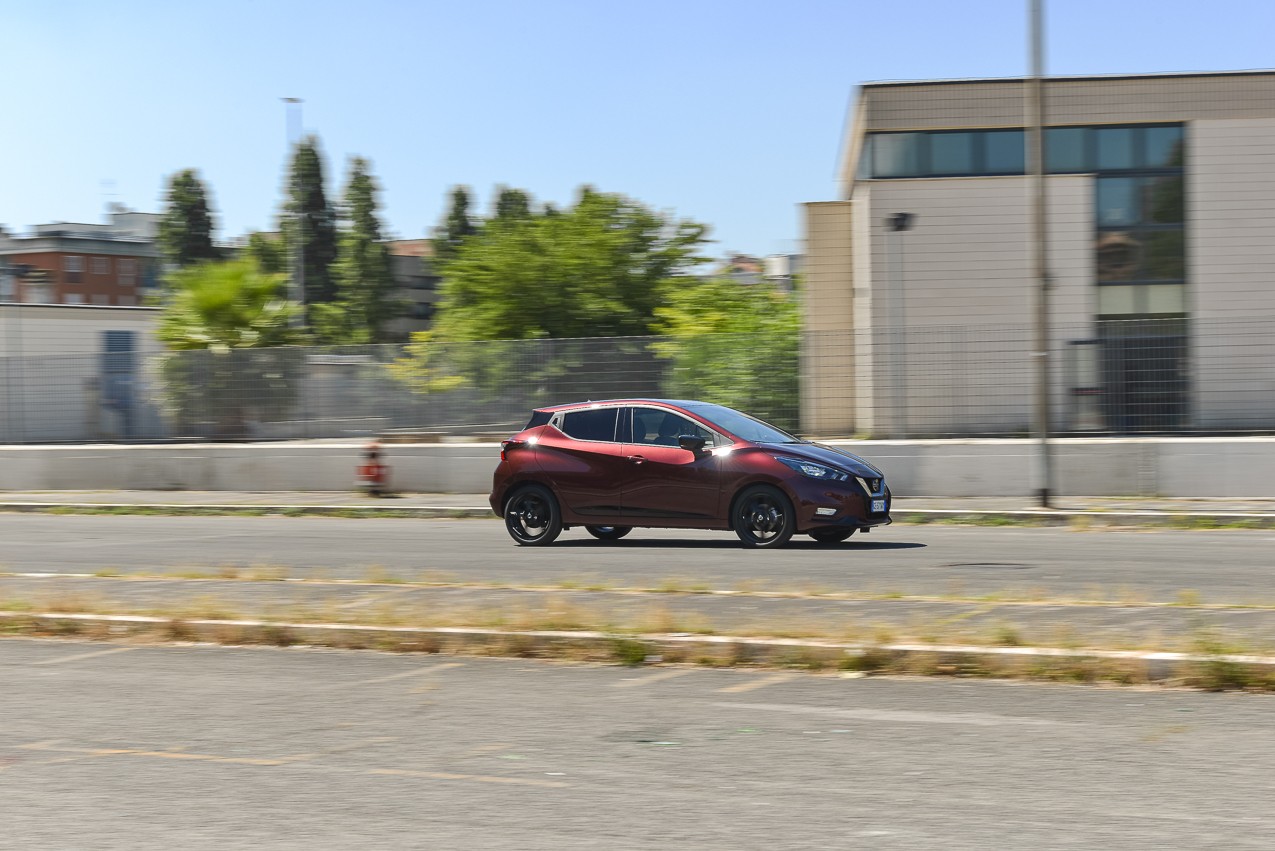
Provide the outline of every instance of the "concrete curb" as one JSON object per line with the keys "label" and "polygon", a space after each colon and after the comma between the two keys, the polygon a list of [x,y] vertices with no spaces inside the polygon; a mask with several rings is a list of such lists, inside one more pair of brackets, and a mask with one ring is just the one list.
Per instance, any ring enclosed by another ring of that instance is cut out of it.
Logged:
{"label": "concrete curb", "polygon": [[[1262,529],[1275,529],[1275,514],[1248,512],[1198,512],[1142,510],[1027,509],[1017,510],[926,509],[901,508],[891,513],[897,523],[950,523],[1063,526],[1084,522],[1094,526],[1160,527],[1241,526]],[[216,516],[232,514],[251,514],[284,516],[395,517],[424,519],[495,518],[489,506],[403,506],[390,504],[280,505],[226,503],[218,504],[135,503],[0,502],[0,512],[21,513],[146,514],[186,516]]]}
{"label": "concrete curb", "polygon": [[593,631],[515,630],[457,627],[430,628],[247,620],[196,619],[144,616],[0,611],[0,631],[114,638],[159,632],[168,640],[232,644],[308,645],[331,647],[535,657],[553,657],[574,651],[607,660],[625,658],[635,665],[656,661],[808,667],[835,667],[866,672],[879,670],[939,673],[1023,674],[1052,665],[1080,666],[1115,662],[1123,673],[1141,682],[1188,681],[1210,666],[1222,666],[1244,672],[1243,680],[1275,676],[1275,657],[1231,654],[1200,654],[1035,647],[1006,647],[901,643],[876,645],[794,639],[773,639],[738,636],[671,634],[615,634]]}

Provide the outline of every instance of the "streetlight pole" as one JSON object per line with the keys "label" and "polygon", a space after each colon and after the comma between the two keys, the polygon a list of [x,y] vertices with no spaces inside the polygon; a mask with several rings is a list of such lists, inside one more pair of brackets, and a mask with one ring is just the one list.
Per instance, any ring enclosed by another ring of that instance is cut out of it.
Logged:
{"label": "streetlight pole", "polygon": [[887,256],[887,276],[890,280],[891,323],[893,327],[893,392],[894,398],[892,431],[895,439],[906,439],[909,435],[907,408],[908,404],[907,381],[907,343],[905,277],[903,267],[903,233],[910,229],[916,217],[910,212],[897,212],[886,219],[888,237]]}
{"label": "streetlight pole", "polygon": [[1031,76],[1027,88],[1029,170],[1032,202],[1032,222],[1031,255],[1035,297],[1034,301],[1035,325],[1033,354],[1035,379],[1033,433],[1038,445],[1035,482],[1039,507],[1051,508],[1053,473],[1050,440],[1049,282],[1047,251],[1046,192],[1044,172],[1043,34],[1043,0],[1030,0],[1030,40]]}

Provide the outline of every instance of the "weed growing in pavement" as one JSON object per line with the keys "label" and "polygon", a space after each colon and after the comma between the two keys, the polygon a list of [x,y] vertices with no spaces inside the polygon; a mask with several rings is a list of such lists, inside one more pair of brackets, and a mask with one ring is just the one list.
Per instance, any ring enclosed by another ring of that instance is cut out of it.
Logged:
{"label": "weed growing in pavement", "polygon": [[1025,644],[1021,632],[1018,627],[1007,623],[1000,623],[995,626],[992,631],[992,643],[997,646],[1008,647],[1019,647]]}
{"label": "weed growing in pavement", "polygon": [[631,667],[637,667],[646,663],[647,658],[651,655],[649,646],[644,642],[629,638],[617,637],[612,639],[611,648],[614,659],[621,664]]}

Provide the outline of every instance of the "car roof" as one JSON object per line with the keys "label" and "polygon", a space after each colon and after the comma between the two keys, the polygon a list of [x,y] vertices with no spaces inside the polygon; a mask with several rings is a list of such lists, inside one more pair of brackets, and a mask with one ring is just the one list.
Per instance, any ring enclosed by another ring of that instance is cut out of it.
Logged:
{"label": "car roof", "polygon": [[648,398],[626,398],[622,399],[588,400],[551,406],[539,407],[534,410],[546,412],[554,412],[576,408],[584,406],[601,405],[632,404],[658,404],[682,408],[712,404],[700,401]]}

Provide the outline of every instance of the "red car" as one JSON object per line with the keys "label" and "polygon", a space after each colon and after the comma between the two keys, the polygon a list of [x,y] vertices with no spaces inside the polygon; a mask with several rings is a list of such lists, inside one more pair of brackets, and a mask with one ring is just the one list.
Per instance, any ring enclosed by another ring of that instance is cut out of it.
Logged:
{"label": "red car", "polygon": [[635,527],[656,527],[733,530],[746,547],[781,547],[796,533],[808,534],[821,543],[835,543],[889,522],[891,494],[880,471],[856,455],[800,439],[736,410],[705,402],[635,399],[569,404],[535,410],[525,429],[502,443],[501,462],[495,472],[490,503],[518,545],[544,545],[553,542],[563,530],[579,524],[599,540],[619,540]]}

